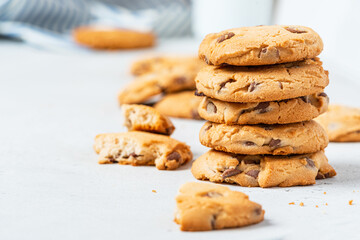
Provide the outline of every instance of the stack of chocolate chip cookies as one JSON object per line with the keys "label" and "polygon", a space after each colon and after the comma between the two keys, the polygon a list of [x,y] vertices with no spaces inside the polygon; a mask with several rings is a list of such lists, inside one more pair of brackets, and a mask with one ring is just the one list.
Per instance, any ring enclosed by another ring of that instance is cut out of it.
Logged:
{"label": "stack of chocolate chip cookies", "polygon": [[199,47],[199,55],[208,65],[199,72],[196,79],[197,95],[203,98],[199,108],[199,115],[207,121],[200,131],[200,140],[203,145],[212,148],[193,163],[192,172],[197,179],[231,183],[252,187],[258,186],[263,187],[306,185],[314,184],[316,180],[335,176],[337,172],[329,165],[323,149],[328,145],[328,137],[323,128],[312,119],[325,112],[328,105],[328,97],[323,91],[329,82],[328,72],[323,69],[322,63],[317,57],[323,49],[323,43],[318,34],[308,27],[298,26],[258,26],[234,29],[207,35]]}

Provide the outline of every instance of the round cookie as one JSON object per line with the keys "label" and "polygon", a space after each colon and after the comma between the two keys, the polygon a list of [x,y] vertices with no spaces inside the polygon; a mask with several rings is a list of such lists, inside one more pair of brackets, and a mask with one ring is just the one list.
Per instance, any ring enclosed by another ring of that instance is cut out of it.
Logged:
{"label": "round cookie", "polygon": [[167,116],[179,118],[197,119],[201,119],[198,113],[198,108],[201,100],[202,99],[194,95],[194,91],[184,91],[182,92],[165,95],[164,98],[154,105],[154,108],[160,113]]}
{"label": "round cookie", "polygon": [[121,49],[144,48],[154,46],[156,38],[154,34],[150,32],[142,32],[124,29],[116,29],[118,28],[110,29],[102,29],[97,27],[93,27],[80,27],[74,30],[73,35],[75,41],[81,45],[92,48],[97,49]]}
{"label": "round cookie", "polygon": [[358,108],[351,107],[339,105],[330,105],[328,111],[324,114],[315,119],[319,123],[323,126],[327,133],[331,142],[360,142],[360,109]]}
{"label": "round cookie", "polygon": [[297,61],[315,57],[320,54],[323,48],[323,43],[319,35],[310,28],[302,26],[278,25],[268,26],[245,27],[226,30],[218,33],[208,34],[201,43],[199,49],[199,57],[209,64],[216,65],[226,64],[239,66],[262,65],[266,65]]}
{"label": "round cookie", "polygon": [[204,96],[198,108],[199,114],[202,118],[215,123],[236,124],[283,124],[306,121],[313,119],[326,111],[328,106],[329,99],[325,93],[319,93],[315,94],[297,98],[279,101],[254,103],[240,103],[226,102]]}
{"label": "round cookie", "polygon": [[179,193],[176,198],[177,208],[174,221],[179,224],[182,231],[204,231],[245,226],[261,222],[264,218],[264,214],[265,212],[260,204],[250,201],[248,196],[242,192],[232,191],[227,187],[206,183],[190,182],[181,186]]}
{"label": "round cookie", "polygon": [[188,77],[194,79],[201,68],[205,66],[205,63],[196,57],[190,56],[155,56],[153,57],[146,57],[138,60],[132,63],[131,68],[131,73],[136,76],[150,73],[167,71],[170,73],[177,73],[180,77],[185,76],[183,77]]}
{"label": "round cookie", "polygon": [[200,70],[195,80],[198,92],[204,94],[209,97],[229,102],[254,102],[277,101],[309,95],[316,93],[322,92],[329,82],[328,72],[323,69],[322,62],[317,59],[308,59],[304,61],[270,66],[250,67],[244,67],[228,66],[224,67],[214,66],[207,66]]}
{"label": "round cookie", "polygon": [[325,148],[328,144],[328,138],[326,132],[319,124],[312,120],[304,122],[279,125],[230,125],[206,122],[200,131],[199,137],[202,145],[218,150],[233,153],[254,155],[261,154],[284,155],[310,153],[319,151]]}
{"label": "round cookie", "polygon": [[246,187],[257,187],[259,186],[264,188],[269,187],[287,187],[301,185],[307,185],[316,184],[315,179],[321,179],[333,177],[337,174],[329,163],[323,151],[319,151],[315,153],[301,155],[281,156],[257,155],[239,155],[211,150],[196,159],[192,166],[191,171],[194,177],[200,180],[209,180],[212,182],[237,184]]}

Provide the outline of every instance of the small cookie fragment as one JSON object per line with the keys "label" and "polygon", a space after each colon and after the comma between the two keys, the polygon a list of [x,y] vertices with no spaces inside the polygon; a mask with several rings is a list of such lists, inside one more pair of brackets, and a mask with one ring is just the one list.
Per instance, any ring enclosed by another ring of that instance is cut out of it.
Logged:
{"label": "small cookie fragment", "polygon": [[[283,156],[261,155],[244,155],[227,153],[213,150],[210,150],[194,161],[191,171],[194,177],[200,180],[208,180],[212,182],[223,183],[231,183],[246,187],[260,187],[264,188],[271,187],[287,187],[301,185],[310,185],[315,184],[319,174],[328,178],[335,176],[336,172],[328,163],[328,161],[323,151],[308,154]],[[227,174],[231,170],[236,174]]]}
{"label": "small cookie fragment", "polygon": [[199,138],[202,145],[221,151],[240,154],[247,154],[254,155],[261,154],[284,155],[310,153],[319,151],[325,148],[328,144],[328,138],[324,129],[319,124],[312,120],[304,122],[278,125],[230,125],[206,122],[200,131]]}
{"label": "small cookie fragment", "polygon": [[308,58],[313,58],[320,54],[323,48],[323,43],[321,38],[315,31],[308,27],[291,25],[274,25],[272,26],[261,26],[236,28],[222,31],[218,33],[208,34],[203,40],[199,48],[199,57],[209,64],[214,65],[220,65],[224,64],[241,66],[262,65],[268,65],[289,62],[299,61]]}
{"label": "small cookie fragment", "polygon": [[247,195],[241,192],[233,191],[226,187],[203,183],[190,182],[181,186],[178,196],[176,197],[177,207],[177,211],[175,217],[175,222],[180,225],[180,229],[183,231],[205,231],[246,226],[263,221],[265,212],[260,204],[250,201]]}
{"label": "small cookie fragment", "polygon": [[[327,110],[329,98],[323,93],[315,94],[297,98],[271,102],[249,103],[239,103],[227,102],[207,97],[203,97],[198,110],[201,117],[209,121],[219,123],[230,124],[284,124],[311,120]],[[213,107],[218,111],[210,111],[209,106],[213,105]],[[303,97],[308,100],[304,102]]]}
{"label": "small cookie fragment", "polygon": [[323,126],[327,133],[331,142],[360,142],[360,108],[351,107],[342,105],[330,105],[327,112],[320,116],[315,119],[317,122]]}
{"label": "small cookie fragment", "polygon": [[95,137],[94,151],[99,154],[99,163],[102,164],[110,163],[129,164],[134,166],[143,165],[155,165],[160,170],[172,170],[177,168],[186,163],[192,159],[192,153],[189,146],[168,136],[144,132],[132,131],[133,132],[100,134]]}
{"label": "small cookie fragment", "polygon": [[325,87],[329,84],[328,72],[323,69],[321,61],[317,58],[313,59],[307,59],[303,61],[276,65],[251,67],[224,66],[206,66],[200,70],[195,80],[198,93],[203,94],[209,97],[227,102],[260,102],[277,101],[291,99],[323,92]]}
{"label": "small cookie fragment", "polygon": [[175,129],[174,125],[172,123],[169,118],[161,114],[156,110],[152,107],[143,105],[137,105],[133,104],[129,105],[125,104],[121,106],[123,114],[125,118],[124,124],[128,129],[130,131],[143,131],[157,133],[167,135],[171,135]]}
{"label": "small cookie fragment", "polygon": [[143,32],[131,30],[114,28],[109,30],[107,29],[103,29],[96,27],[90,27],[80,27],[74,30],[73,35],[75,41],[81,45],[91,48],[96,49],[122,49],[143,48],[150,47],[155,45],[156,38],[154,34],[150,32]]}
{"label": "small cookie fragment", "polygon": [[198,112],[198,107],[202,99],[194,95],[194,91],[184,91],[182,92],[165,95],[164,98],[154,105],[154,108],[162,114],[167,116],[179,118],[197,119],[201,119]]}

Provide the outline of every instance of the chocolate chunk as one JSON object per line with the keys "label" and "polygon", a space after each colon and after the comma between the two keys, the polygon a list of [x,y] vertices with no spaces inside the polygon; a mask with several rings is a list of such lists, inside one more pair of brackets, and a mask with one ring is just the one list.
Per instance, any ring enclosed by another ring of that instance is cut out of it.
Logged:
{"label": "chocolate chunk", "polygon": [[226,169],[221,176],[222,176],[223,179],[233,176],[240,174],[242,171],[239,169]]}
{"label": "chocolate chunk", "polygon": [[209,130],[212,126],[212,124],[211,124],[205,128],[204,131],[205,131]]}
{"label": "chocolate chunk", "polygon": [[207,63],[205,64],[210,64],[207,57],[205,56],[203,56],[203,60]]}
{"label": "chocolate chunk", "polygon": [[262,102],[258,104],[254,109],[255,110],[259,110],[260,115],[261,113],[265,113],[269,111],[268,110],[267,108],[269,107],[270,103],[268,102]]}
{"label": "chocolate chunk", "polygon": [[304,96],[300,97],[305,103],[309,103],[309,99],[308,96]]}
{"label": "chocolate chunk", "polygon": [[211,191],[209,192],[208,192],[204,194],[200,195],[203,197],[205,197],[214,198],[220,197],[224,196],[220,193],[212,191]]}
{"label": "chocolate chunk", "polygon": [[265,48],[261,48],[260,52],[259,50],[258,58],[260,58],[262,54],[266,54],[268,49],[267,47],[263,47]]}
{"label": "chocolate chunk", "polygon": [[313,160],[308,157],[306,157],[306,161],[308,166],[312,168],[316,167],[315,166],[315,164]]}
{"label": "chocolate chunk", "polygon": [[191,111],[192,119],[201,119],[200,115],[199,114],[197,109],[194,109]]}
{"label": "chocolate chunk", "polygon": [[174,79],[175,83],[180,84],[182,85],[186,83],[186,80],[187,78],[183,76],[179,76],[181,77],[177,77]]}
{"label": "chocolate chunk", "polygon": [[181,159],[181,155],[177,152],[173,152],[167,156],[167,160],[174,160],[179,161]]}
{"label": "chocolate chunk", "polygon": [[250,141],[246,141],[244,144],[244,145],[249,146],[254,146],[255,144],[255,143]]}
{"label": "chocolate chunk", "polygon": [[211,225],[212,229],[215,229],[216,227],[216,220],[217,216],[215,215],[213,215],[211,219]]}
{"label": "chocolate chunk", "polygon": [[269,130],[273,130],[274,129],[273,126],[269,125],[261,124],[257,125],[262,128],[263,128],[268,131]]}
{"label": "chocolate chunk", "polygon": [[299,34],[303,33],[307,33],[307,31],[303,29],[299,28],[289,27],[285,27],[286,30],[292,33],[296,33]]}
{"label": "chocolate chunk", "polygon": [[108,157],[108,160],[112,163],[118,163],[118,161],[114,159],[116,158],[112,157]]}
{"label": "chocolate chunk", "polygon": [[172,127],[168,127],[167,129],[166,127],[166,135],[170,135],[171,131],[172,133],[173,128]]}
{"label": "chocolate chunk", "polygon": [[323,179],[331,177],[330,176],[330,174],[328,173],[322,174],[324,173],[318,172],[317,177],[316,175],[316,179]]}
{"label": "chocolate chunk", "polygon": [[243,160],[244,164],[259,164],[260,160],[259,162],[259,158],[258,160],[254,159],[245,159]]}
{"label": "chocolate chunk", "polygon": [[195,96],[205,96],[205,94],[203,93],[198,92],[197,88],[195,91]]}
{"label": "chocolate chunk", "polygon": [[321,93],[317,96],[328,97],[328,95],[324,92]]}
{"label": "chocolate chunk", "polygon": [[220,90],[225,87],[226,84],[229,83],[235,82],[237,80],[231,79],[228,80],[220,84]]}
{"label": "chocolate chunk", "polygon": [[256,207],[254,211],[256,215],[261,215],[262,213],[262,208],[258,207],[257,208]]}
{"label": "chocolate chunk", "polygon": [[283,89],[283,85],[280,81],[279,83],[279,88],[282,89]]}
{"label": "chocolate chunk", "polygon": [[258,170],[253,169],[251,170],[250,170],[247,172],[245,174],[252,177],[256,179],[258,176],[260,171]]}
{"label": "chocolate chunk", "polygon": [[259,85],[258,83],[254,82],[253,82],[249,85],[248,90],[249,92],[253,92],[256,88],[258,84]]}
{"label": "chocolate chunk", "polygon": [[233,37],[234,36],[236,35],[232,32],[227,32],[229,33],[226,33],[222,35],[217,39],[217,43],[220,43],[224,41]]}
{"label": "chocolate chunk", "polygon": [[134,152],[132,153],[131,154],[130,152],[129,157],[133,157],[136,158],[142,155],[138,155]]}
{"label": "chocolate chunk", "polygon": [[269,145],[270,148],[278,148],[280,146],[281,140],[279,139],[271,139],[271,140],[268,145]]}
{"label": "chocolate chunk", "polygon": [[207,112],[210,113],[217,113],[217,108],[214,104],[214,103],[209,101],[207,105]]}

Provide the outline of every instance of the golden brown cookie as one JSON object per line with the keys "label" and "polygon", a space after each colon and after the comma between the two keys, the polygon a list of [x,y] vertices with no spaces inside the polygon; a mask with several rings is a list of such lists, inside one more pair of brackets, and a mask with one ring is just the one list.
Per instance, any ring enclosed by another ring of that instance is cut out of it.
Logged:
{"label": "golden brown cookie", "polygon": [[319,123],[324,127],[328,135],[331,142],[360,142],[360,108],[357,108],[340,105],[330,105],[328,111],[324,114],[315,119]]}
{"label": "golden brown cookie", "polygon": [[197,119],[201,119],[198,113],[198,109],[201,99],[194,95],[194,91],[184,91],[182,92],[165,95],[164,98],[154,105],[154,108],[162,114],[172,117],[180,118]]}
{"label": "golden brown cookie", "polygon": [[229,66],[225,67],[213,66],[206,66],[200,71],[196,78],[196,87],[199,93],[204,94],[209,97],[228,102],[254,102],[277,101],[309,95],[322,92],[329,82],[328,72],[323,69],[322,62],[317,59],[308,59],[304,61],[270,66],[246,67],[241,67]]}
{"label": "golden brown cookie", "polygon": [[99,163],[102,164],[110,163],[129,164],[136,166],[139,165],[155,165],[160,170],[174,170],[192,159],[192,153],[189,146],[168,136],[144,132],[132,131],[133,132],[100,134],[95,137],[94,151],[99,154]]}
{"label": "golden brown cookie", "polygon": [[226,30],[218,33],[208,34],[199,46],[199,57],[209,64],[218,65],[225,64],[241,66],[260,65],[266,65],[297,61],[315,57],[320,54],[323,48],[323,43],[319,35],[310,28],[302,26],[281,25],[267,26],[245,27]]}
{"label": "golden brown cookie", "polygon": [[142,32],[130,30],[122,29],[116,29],[116,28],[109,30],[105,29],[101,29],[93,27],[79,27],[73,31],[73,36],[76,42],[84,46],[96,49],[120,49],[143,48],[150,47],[155,45],[156,38],[154,34],[149,32]]}
{"label": "golden brown cookie", "polygon": [[226,102],[219,100],[210,98],[205,96],[202,100],[198,109],[199,114],[202,118],[212,122],[230,124],[228,125],[235,124],[285,124],[310,120],[318,116],[327,110],[329,100],[326,94],[324,92],[296,98],[279,101],[253,103],[240,103]]}
{"label": "golden brown cookie", "polygon": [[308,154],[283,156],[259,155],[239,155],[210,150],[194,161],[191,171],[194,177],[200,180],[208,180],[212,182],[237,184],[246,187],[257,187],[259,186],[264,188],[269,187],[287,187],[301,185],[310,185],[316,183],[315,179],[320,179],[329,178],[335,176],[336,172],[328,163],[328,161],[323,151]]}
{"label": "golden brown cookie", "polygon": [[200,131],[199,137],[202,145],[218,150],[233,153],[254,155],[261,154],[284,155],[310,153],[322,150],[328,145],[328,138],[326,132],[319,124],[312,120],[304,122],[278,125],[230,125],[206,122]]}
{"label": "golden brown cookie", "polygon": [[173,124],[168,117],[161,114],[152,107],[143,105],[137,105],[133,104],[129,105],[125,104],[121,106],[123,114],[125,118],[124,124],[128,129],[130,131],[143,131],[157,133],[167,135],[171,135],[175,129]]}
{"label": "golden brown cookie", "polygon": [[258,204],[249,200],[248,196],[241,192],[233,191],[226,187],[210,184],[190,182],[182,185],[176,198],[177,206],[177,211],[175,217],[175,222],[179,224],[182,231],[206,231],[227,228],[232,228],[245,226],[257,223],[263,221],[265,212],[260,204]]}

